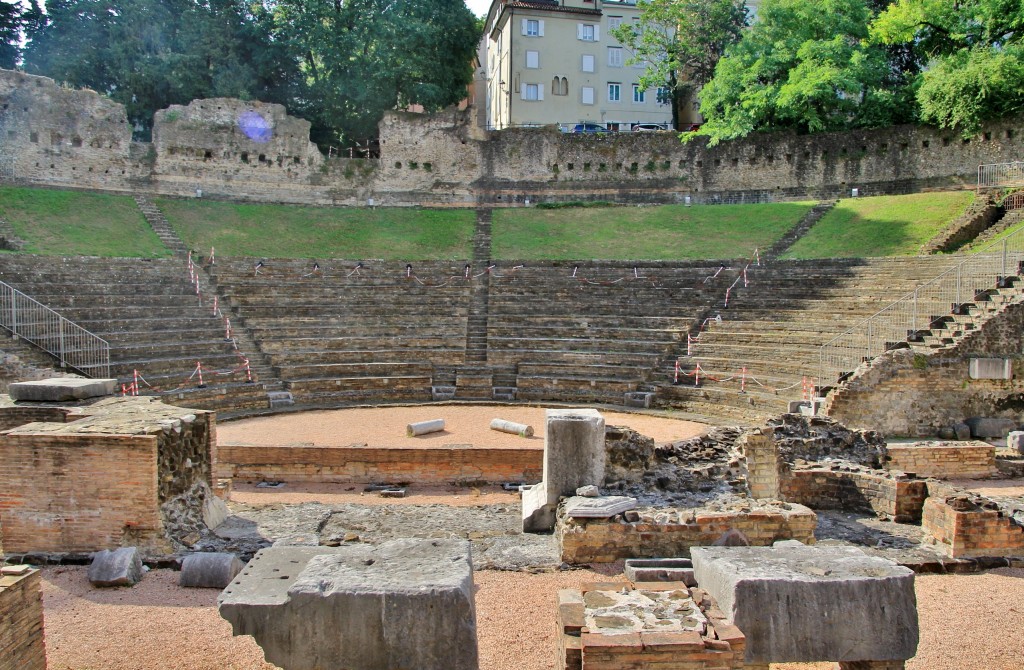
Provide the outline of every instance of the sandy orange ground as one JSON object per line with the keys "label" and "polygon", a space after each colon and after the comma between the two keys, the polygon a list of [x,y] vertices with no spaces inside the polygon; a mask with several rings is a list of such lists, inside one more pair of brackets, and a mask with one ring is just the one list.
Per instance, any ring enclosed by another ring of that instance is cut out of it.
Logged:
{"label": "sandy orange ground", "polygon": [[[149,573],[141,584],[129,589],[95,590],[88,585],[85,567],[58,567],[44,569],[45,627],[49,670],[271,670],[251,637],[232,638],[230,625],[218,616],[215,606],[218,590],[178,589],[176,572],[160,570]],[[1024,664],[1024,570],[1000,569],[985,574],[964,576],[920,575],[916,583],[922,640],[917,657],[907,664],[908,670],[1019,670]],[[587,570],[536,575],[484,571],[475,574],[481,670],[548,670],[555,667],[555,598],[558,589],[578,586],[582,581],[606,581],[610,578]],[[831,670],[833,664],[774,665],[772,670]]]}
{"label": "sandy orange ground", "polygon": [[[453,405],[420,405],[314,411],[253,418],[220,423],[217,428],[217,444],[264,446],[333,446],[366,445],[376,447],[406,447],[441,448],[456,444],[476,447],[542,449],[544,441],[545,409],[541,407],[521,406]],[[602,412],[607,425],[627,426],[661,443],[692,437],[706,431],[708,426],[700,423],[643,414]],[[525,438],[492,430],[488,426],[495,417],[533,426],[535,437]],[[446,422],[445,431],[415,437],[406,436],[406,428],[409,423],[443,418]]]}

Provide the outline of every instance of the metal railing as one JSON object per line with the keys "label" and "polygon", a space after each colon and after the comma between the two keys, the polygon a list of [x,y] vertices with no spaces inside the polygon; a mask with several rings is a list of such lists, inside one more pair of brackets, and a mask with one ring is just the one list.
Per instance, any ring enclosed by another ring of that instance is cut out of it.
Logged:
{"label": "metal railing", "polygon": [[829,386],[835,383],[841,375],[852,372],[863,362],[871,359],[920,331],[931,329],[933,318],[950,315],[959,305],[972,302],[978,292],[995,287],[999,279],[1017,273],[1019,264],[1024,258],[1024,230],[1019,230],[1004,238],[990,243],[939,275],[821,346],[819,352],[819,386]]}
{"label": "metal railing", "polygon": [[1024,186],[1024,162],[1012,162],[998,164],[978,165],[978,176],[977,189]]}
{"label": "metal railing", "polygon": [[64,317],[53,310],[4,282],[0,282],[0,326],[10,332],[16,337],[22,338],[57,358],[61,366],[73,368],[85,376],[106,378],[110,376],[110,346],[108,342]]}

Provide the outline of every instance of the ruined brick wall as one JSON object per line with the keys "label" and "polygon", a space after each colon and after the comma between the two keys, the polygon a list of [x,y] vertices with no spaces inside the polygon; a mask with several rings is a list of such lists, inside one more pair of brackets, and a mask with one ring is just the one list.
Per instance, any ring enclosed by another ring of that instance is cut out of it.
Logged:
{"label": "ruined brick wall", "polygon": [[920,477],[934,477],[942,479],[971,478],[988,478],[997,472],[995,461],[995,448],[991,445],[981,442],[965,443],[953,443],[937,442],[906,445],[889,443],[888,448],[889,461],[886,465],[887,469],[913,473]]}
{"label": "ruined brick wall", "polygon": [[242,480],[335,483],[373,483],[435,485],[484,482],[495,483],[540,481],[543,469],[543,449],[410,449],[355,447],[336,448],[326,447],[259,447],[220,445],[216,475]]}
{"label": "ruined brick wall", "polygon": [[158,504],[157,438],[150,435],[101,435],[93,436],[51,435],[24,432],[0,434],[0,458],[4,471],[4,485],[0,489],[0,527],[3,533],[3,550],[8,553],[37,552],[84,552],[121,546],[126,541],[145,546],[160,546],[161,525]]}
{"label": "ruined brick wall", "polygon": [[0,408],[0,430],[8,430],[12,428],[34,422],[42,422],[63,423],[68,420],[68,415],[73,411],[67,407],[28,405],[26,406],[9,406]]}
{"label": "ruined brick wall", "polygon": [[26,574],[18,576],[0,576],[0,642],[0,670],[46,670],[41,572],[32,569]]}
{"label": "ruined brick wall", "polygon": [[555,531],[561,550],[562,560],[574,564],[611,562],[621,559],[671,556],[688,557],[691,546],[709,546],[730,530],[741,531],[753,546],[770,546],[775,540],[794,539],[813,545],[816,516],[813,511],[799,504],[777,503],[762,505],[748,503],[743,506],[727,509],[688,509],[665,508],[638,510],[638,520],[631,522],[618,515],[609,519],[572,519],[559,512]]}
{"label": "ruined brick wall", "polygon": [[213,448],[215,437],[215,414],[206,412],[189,414],[180,419],[165,420],[157,436],[158,469],[159,479],[158,502],[162,503],[189,490],[201,481],[212,487],[213,479]]}
{"label": "ruined brick wall", "polygon": [[784,470],[784,466],[780,458],[774,439],[761,428],[747,433],[740,438],[740,445],[746,461],[748,490],[751,497],[757,499],[781,499],[781,486],[780,475]]}
{"label": "ruined brick wall", "polygon": [[919,480],[911,480],[906,477],[895,477],[882,473],[834,470],[814,467],[805,469],[797,469],[787,472],[782,481],[782,499],[816,509],[872,512],[880,517],[902,523],[914,523],[921,519],[923,503],[928,494],[926,482]]}
{"label": "ruined brick wall", "polygon": [[925,501],[923,510],[922,527],[926,535],[937,548],[953,558],[1017,556],[1024,554],[1024,529],[997,509],[986,509],[961,496],[934,495]]}
{"label": "ruined brick wall", "polygon": [[[282,106],[229,99],[200,100],[156,113],[153,144],[133,143],[123,108],[91,91],[66,90],[48,79],[0,70],[0,179],[32,183],[122,190],[136,188],[157,193],[195,197],[197,187],[206,195],[255,201],[365,206],[370,197],[379,205],[465,206],[480,203],[514,205],[526,201],[606,200],[638,202],[763,202],[792,198],[829,198],[847,195],[854,186],[864,195],[899,193],[928,189],[973,187],[978,164],[1016,161],[1024,147],[1024,138],[1016,121],[992,124],[968,141],[953,132],[912,126],[803,136],[784,133],[761,134],[709,148],[703,140],[682,145],[673,133],[625,133],[600,136],[564,135],[553,128],[511,129],[486,134],[471,123],[473,111],[450,110],[433,116],[390,112],[380,124],[381,155],[379,159],[324,158],[308,140],[308,122],[288,116]],[[269,132],[254,139],[243,131],[245,115]]]}
{"label": "ruined brick wall", "polygon": [[133,151],[130,126],[123,106],[92,91],[63,88],[51,79],[0,69],[0,179],[51,185],[119,189],[129,188],[133,179],[148,173],[144,151]]}
{"label": "ruined brick wall", "polygon": [[[1020,421],[1024,409],[1024,356],[1024,305],[1012,305],[953,347],[930,356],[916,355],[906,348],[885,353],[831,394],[825,410],[828,415],[847,425],[873,428],[889,436],[937,436],[941,429],[973,416],[1005,417]],[[1008,357],[1013,359],[1013,380],[969,379],[969,362],[971,357]]]}

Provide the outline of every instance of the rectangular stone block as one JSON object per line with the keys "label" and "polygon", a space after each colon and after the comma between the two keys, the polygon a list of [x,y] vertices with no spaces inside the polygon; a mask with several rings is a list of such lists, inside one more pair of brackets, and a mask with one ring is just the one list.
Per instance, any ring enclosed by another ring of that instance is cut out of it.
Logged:
{"label": "rectangular stone block", "polygon": [[1008,358],[971,358],[969,361],[969,375],[971,379],[983,379],[1006,380],[1012,379],[1012,361]]}
{"label": "rectangular stone block", "polygon": [[779,547],[703,547],[690,549],[698,584],[716,599],[727,619],[740,628],[746,637],[746,662],[758,663],[884,660],[902,660],[915,656],[919,635],[913,572],[890,561],[868,555],[853,547]]}
{"label": "rectangular stone block", "polygon": [[11,383],[9,387],[9,394],[14,400],[21,401],[52,402],[64,402],[105,396],[113,394],[116,386],[116,379],[91,379],[72,377],[64,377],[32,381]]}

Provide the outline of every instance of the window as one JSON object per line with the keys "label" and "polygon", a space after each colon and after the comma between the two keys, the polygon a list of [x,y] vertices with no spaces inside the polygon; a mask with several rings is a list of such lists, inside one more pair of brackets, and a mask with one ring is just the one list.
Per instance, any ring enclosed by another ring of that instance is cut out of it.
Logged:
{"label": "window", "polygon": [[622,20],[622,16],[609,16],[609,29],[613,30],[621,26]]}
{"label": "window", "polygon": [[636,84],[632,84],[633,98],[633,103],[645,103],[645,90]]}
{"label": "window", "polygon": [[667,87],[658,87],[656,91],[656,100],[658,104],[665,105],[671,103],[671,98],[669,90]]}
{"label": "window", "polygon": [[568,82],[566,77],[556,77],[553,78],[551,86],[551,93],[554,95],[559,95],[564,96],[568,95]]}
{"label": "window", "polygon": [[581,98],[582,104],[593,105],[594,103],[594,87],[582,87],[581,92]]}
{"label": "window", "polygon": [[529,49],[526,53],[526,68],[530,69],[534,69],[539,68],[539,51],[529,51]]}
{"label": "window", "polygon": [[534,37],[544,37],[544,20],[528,19],[522,19],[522,35]]}
{"label": "window", "polygon": [[619,47],[608,47],[608,65],[611,67],[621,67],[623,62],[623,49]]}
{"label": "window", "polygon": [[534,101],[543,100],[543,87],[535,83],[522,83],[521,96],[523,100],[530,101]]}
{"label": "window", "polygon": [[578,24],[578,39],[584,41],[599,41],[599,26],[592,24]]}
{"label": "window", "polygon": [[617,83],[608,83],[608,102],[619,102],[621,99],[621,84]]}
{"label": "window", "polygon": [[582,63],[581,68],[583,72],[587,72],[591,73],[595,72],[595,56],[588,54],[584,54],[582,57]]}

